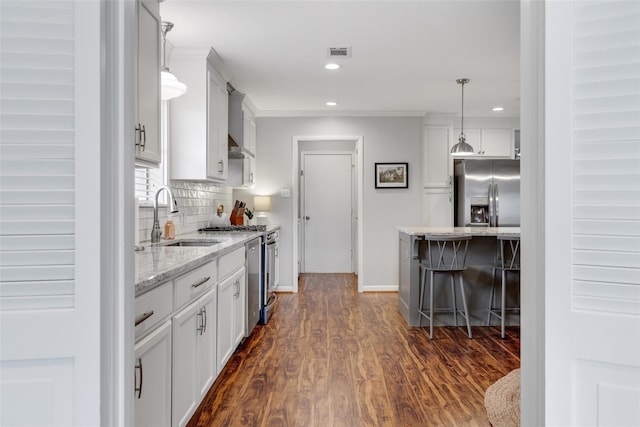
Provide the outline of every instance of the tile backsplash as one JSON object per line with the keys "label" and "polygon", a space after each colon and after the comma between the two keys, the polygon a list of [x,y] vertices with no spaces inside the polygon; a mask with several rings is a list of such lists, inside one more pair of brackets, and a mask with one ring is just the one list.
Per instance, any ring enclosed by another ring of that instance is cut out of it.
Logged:
{"label": "tile backsplash", "polygon": [[[218,204],[222,203],[225,207],[225,212],[231,212],[233,199],[232,188],[219,186],[208,183],[177,180],[172,180],[169,185],[178,205],[179,212],[170,216],[176,227],[176,236],[197,231],[198,229],[209,225],[211,217],[215,212]],[[153,211],[152,207],[141,206],[139,210],[139,234],[140,242],[149,242],[153,221]],[[168,218],[166,205],[158,209],[159,222],[162,231],[164,229],[164,225]]]}

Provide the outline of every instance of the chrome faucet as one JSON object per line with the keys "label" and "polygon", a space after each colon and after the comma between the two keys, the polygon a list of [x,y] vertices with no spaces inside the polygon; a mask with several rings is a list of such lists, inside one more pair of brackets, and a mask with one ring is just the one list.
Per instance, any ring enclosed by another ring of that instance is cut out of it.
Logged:
{"label": "chrome faucet", "polygon": [[170,213],[177,213],[178,211],[177,204],[174,199],[170,189],[166,186],[162,186],[155,192],[154,205],[154,220],[152,229],[151,234],[151,243],[155,243],[159,242],[161,237],[162,233],[160,229],[158,217],[158,198],[159,194],[163,189],[167,191],[169,200],[168,201],[169,205]]}

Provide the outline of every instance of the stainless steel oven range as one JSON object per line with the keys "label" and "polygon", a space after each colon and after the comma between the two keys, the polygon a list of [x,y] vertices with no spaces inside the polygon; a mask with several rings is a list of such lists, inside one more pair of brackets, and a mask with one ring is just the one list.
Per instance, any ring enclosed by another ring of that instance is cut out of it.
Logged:
{"label": "stainless steel oven range", "polygon": [[265,258],[265,278],[264,285],[262,288],[261,300],[263,304],[261,315],[261,323],[266,324],[273,313],[277,299],[275,292],[274,292],[277,285],[277,267],[276,263],[278,258],[279,242],[278,230],[274,230],[267,233],[265,243],[266,249]]}

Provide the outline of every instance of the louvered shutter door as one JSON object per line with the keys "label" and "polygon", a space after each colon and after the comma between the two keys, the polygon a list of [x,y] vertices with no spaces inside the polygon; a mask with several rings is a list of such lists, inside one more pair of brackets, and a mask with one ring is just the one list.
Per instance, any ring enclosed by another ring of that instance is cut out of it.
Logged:
{"label": "louvered shutter door", "polygon": [[2,0],[0,4],[0,270],[1,359],[0,425],[98,425],[100,420],[99,401],[100,374],[99,355],[99,262],[99,214],[100,134],[100,3],[89,1],[20,1]]}
{"label": "louvered shutter door", "polygon": [[546,420],[547,425],[581,425],[623,426],[640,425],[640,230],[640,1],[573,1],[546,3],[546,134],[546,225],[547,233],[545,305],[546,364],[545,368]]}

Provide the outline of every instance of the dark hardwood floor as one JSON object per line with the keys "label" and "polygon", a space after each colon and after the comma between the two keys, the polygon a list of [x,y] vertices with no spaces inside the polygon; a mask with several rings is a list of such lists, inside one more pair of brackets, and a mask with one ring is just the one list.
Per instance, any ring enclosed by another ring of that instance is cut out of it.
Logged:
{"label": "dark hardwood floor", "polygon": [[468,339],[465,328],[436,327],[434,340],[428,340],[427,328],[409,328],[397,310],[397,293],[357,293],[356,277],[349,274],[305,274],[300,277],[298,294],[280,293],[276,311],[267,326],[258,325],[251,336],[241,345],[218,378],[189,425],[193,426],[488,426],[484,403],[484,392],[488,386],[520,365],[520,347],[519,328],[508,328],[506,338],[501,341],[499,327],[473,327],[473,339]]}

